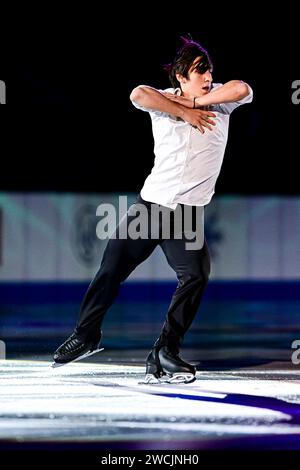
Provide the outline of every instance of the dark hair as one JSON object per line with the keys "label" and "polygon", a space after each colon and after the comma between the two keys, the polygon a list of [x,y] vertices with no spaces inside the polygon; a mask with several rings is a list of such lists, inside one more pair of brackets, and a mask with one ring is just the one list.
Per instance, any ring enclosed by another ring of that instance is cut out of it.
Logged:
{"label": "dark hair", "polygon": [[188,72],[196,57],[202,56],[200,61],[196,67],[201,74],[206,72],[208,69],[212,69],[213,65],[207,51],[199,44],[191,39],[183,37],[181,37],[182,42],[183,40],[183,45],[178,51],[172,63],[168,64],[164,66],[165,70],[168,72],[171,83],[174,88],[180,87],[180,84],[176,77],[176,74],[180,73],[183,77],[188,78]]}

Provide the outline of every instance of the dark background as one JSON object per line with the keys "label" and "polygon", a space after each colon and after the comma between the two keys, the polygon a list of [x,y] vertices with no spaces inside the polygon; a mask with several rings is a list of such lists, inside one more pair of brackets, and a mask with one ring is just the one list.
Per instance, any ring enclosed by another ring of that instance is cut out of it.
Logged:
{"label": "dark background", "polygon": [[169,82],[162,65],[171,61],[180,43],[179,36],[188,32],[209,51],[214,63],[214,80],[221,83],[231,79],[243,79],[251,85],[254,91],[253,104],[242,107],[232,114],[229,138],[223,168],[216,187],[217,194],[298,194],[298,144],[300,107],[291,103],[291,83],[300,78],[298,45],[296,28],[284,33],[273,22],[235,27],[189,27],[167,30],[155,24],[148,26],[133,23],[119,28],[110,28],[104,33],[103,24],[93,24],[92,14],[84,25],[63,22],[46,26],[40,21],[15,36],[6,36],[7,47],[1,61],[0,78],[7,84],[7,107],[1,107],[1,159],[0,190],[29,191],[138,192],[152,167],[153,159],[150,116],[133,108],[129,100],[130,91],[139,84],[148,84],[159,88],[169,87]]}

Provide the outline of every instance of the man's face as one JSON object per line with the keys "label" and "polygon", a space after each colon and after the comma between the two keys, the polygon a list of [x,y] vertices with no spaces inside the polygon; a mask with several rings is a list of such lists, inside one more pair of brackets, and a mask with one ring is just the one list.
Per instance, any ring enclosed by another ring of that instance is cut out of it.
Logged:
{"label": "man's face", "polygon": [[181,76],[178,78],[181,84],[182,91],[187,95],[200,97],[210,92],[211,88],[212,80],[212,71],[209,69],[202,73],[201,72],[201,55],[194,60],[192,65],[189,70],[188,75],[188,79]]}

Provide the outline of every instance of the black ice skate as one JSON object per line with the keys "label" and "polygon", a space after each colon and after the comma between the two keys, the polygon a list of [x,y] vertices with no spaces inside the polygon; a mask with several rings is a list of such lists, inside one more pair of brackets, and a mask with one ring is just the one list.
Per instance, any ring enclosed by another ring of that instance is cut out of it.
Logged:
{"label": "black ice skate", "polygon": [[146,375],[143,383],[147,384],[164,383],[189,383],[195,381],[196,369],[193,365],[189,364],[181,359],[176,351],[172,351],[167,347],[165,346],[160,348],[153,348],[147,357],[146,366]]}
{"label": "black ice skate", "polygon": [[53,368],[59,367],[67,364],[73,362],[81,360],[103,350],[105,348],[99,348],[99,343],[101,339],[101,331],[97,336],[92,339],[88,340],[82,338],[74,332],[55,352],[53,357],[55,362],[52,365]]}

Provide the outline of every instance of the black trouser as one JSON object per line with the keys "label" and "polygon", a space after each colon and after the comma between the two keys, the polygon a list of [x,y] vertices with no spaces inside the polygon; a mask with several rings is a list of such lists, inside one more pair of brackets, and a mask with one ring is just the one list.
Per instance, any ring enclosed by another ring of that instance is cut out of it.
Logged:
{"label": "black trouser", "polygon": [[[120,285],[140,263],[147,259],[156,247],[160,244],[169,264],[175,271],[179,282],[172,298],[161,333],[154,345],[167,345],[173,349],[177,349],[180,345],[195,316],[208,280],[210,269],[210,260],[206,240],[201,249],[186,249],[186,240],[184,236],[180,239],[174,237],[164,238],[161,233],[161,221],[159,218],[159,236],[156,240],[150,237],[146,239],[123,239],[111,237],[104,252],[100,268],[95,276],[88,289],[82,303],[79,319],[75,331],[84,338],[91,337],[100,329],[105,314],[116,298]],[[150,218],[151,203],[145,201],[139,196],[136,203],[129,208],[126,217],[122,219],[115,233],[119,234],[121,228],[126,230],[136,215],[132,215],[132,209],[137,207],[136,204],[144,204],[147,208],[147,212]]]}

